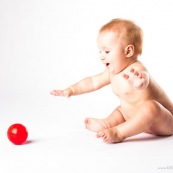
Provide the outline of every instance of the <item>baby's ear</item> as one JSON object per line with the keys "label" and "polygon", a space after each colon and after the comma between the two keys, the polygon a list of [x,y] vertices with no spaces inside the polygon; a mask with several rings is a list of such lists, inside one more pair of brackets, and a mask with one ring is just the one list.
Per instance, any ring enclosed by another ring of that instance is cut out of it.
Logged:
{"label": "baby's ear", "polygon": [[127,58],[129,58],[133,56],[134,54],[134,46],[133,45],[130,45],[126,46],[125,50],[125,54]]}

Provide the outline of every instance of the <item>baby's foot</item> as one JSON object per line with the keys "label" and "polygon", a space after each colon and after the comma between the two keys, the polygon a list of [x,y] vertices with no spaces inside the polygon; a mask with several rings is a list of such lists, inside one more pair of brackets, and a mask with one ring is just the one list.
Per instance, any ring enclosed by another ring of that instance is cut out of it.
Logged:
{"label": "baby's foot", "polygon": [[121,138],[116,129],[116,127],[115,127],[108,129],[98,132],[96,136],[98,138],[102,138],[104,142],[111,143],[115,143],[122,142],[123,138]]}
{"label": "baby's foot", "polygon": [[104,130],[108,128],[108,126],[105,121],[101,119],[87,118],[86,118],[84,122],[85,122],[85,124],[86,128],[92,131],[97,132]]}

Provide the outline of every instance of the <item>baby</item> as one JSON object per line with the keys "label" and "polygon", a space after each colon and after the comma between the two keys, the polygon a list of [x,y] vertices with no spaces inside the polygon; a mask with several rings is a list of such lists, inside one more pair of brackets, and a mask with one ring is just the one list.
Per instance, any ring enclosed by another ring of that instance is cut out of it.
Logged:
{"label": "baby", "polygon": [[131,21],[123,19],[114,19],[102,27],[99,32],[97,41],[100,55],[100,59],[106,68],[102,73],[89,77],[83,79],[77,83],[63,90],[55,90],[51,91],[51,95],[68,97],[95,91],[107,85],[111,84],[113,93],[120,99],[120,105],[107,117],[103,119],[87,118],[85,120],[85,124],[86,128],[97,133],[96,137],[102,138],[104,142],[113,143],[121,142],[125,139],[143,132],[164,136],[173,134],[173,105],[171,101],[162,89],[151,76],[144,65],[138,60],[138,56],[141,55],[142,51],[143,34],[141,28]]}

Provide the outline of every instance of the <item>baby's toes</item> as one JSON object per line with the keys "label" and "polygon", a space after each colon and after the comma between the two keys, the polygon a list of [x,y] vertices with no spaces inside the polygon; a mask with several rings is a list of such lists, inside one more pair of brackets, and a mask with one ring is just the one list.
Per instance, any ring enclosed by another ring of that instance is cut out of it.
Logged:
{"label": "baby's toes", "polygon": [[106,135],[105,131],[101,131],[99,135],[100,135],[100,136],[103,140],[104,141],[107,139],[107,135]]}
{"label": "baby's toes", "polygon": [[89,122],[89,118],[86,118],[84,121],[85,127],[88,128],[89,124],[90,120]]}
{"label": "baby's toes", "polygon": [[103,131],[101,131],[97,133],[96,136],[98,138],[102,138],[103,134]]}
{"label": "baby's toes", "polygon": [[84,121],[85,125],[88,124],[89,119],[87,117]]}

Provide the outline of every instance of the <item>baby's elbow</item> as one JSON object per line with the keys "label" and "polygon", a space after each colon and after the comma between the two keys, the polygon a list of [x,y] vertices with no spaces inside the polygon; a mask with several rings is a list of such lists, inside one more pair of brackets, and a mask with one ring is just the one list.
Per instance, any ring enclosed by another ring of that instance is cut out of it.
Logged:
{"label": "baby's elbow", "polygon": [[97,79],[93,76],[92,78],[91,76],[91,82],[93,91],[97,90],[101,88]]}
{"label": "baby's elbow", "polygon": [[149,84],[149,82],[148,81],[145,81],[141,82],[141,84],[135,87],[137,90],[143,90],[147,88]]}
{"label": "baby's elbow", "polygon": [[143,75],[143,81],[139,87],[139,89],[145,89],[149,86],[150,80],[149,74],[146,72],[144,72]]}
{"label": "baby's elbow", "polygon": [[142,84],[141,88],[139,89],[146,89],[149,85],[149,79],[147,80],[145,80]]}

